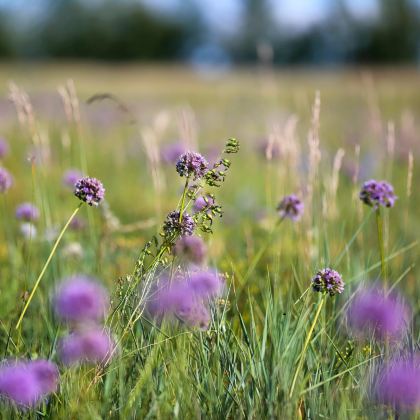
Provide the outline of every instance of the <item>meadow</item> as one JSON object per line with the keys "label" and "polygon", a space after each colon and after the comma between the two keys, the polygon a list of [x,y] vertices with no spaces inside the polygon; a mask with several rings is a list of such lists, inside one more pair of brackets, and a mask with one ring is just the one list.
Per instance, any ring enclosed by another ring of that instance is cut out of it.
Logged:
{"label": "meadow", "polygon": [[[331,71],[302,70],[277,72],[268,69],[240,70],[222,75],[199,75],[183,67],[113,66],[68,63],[64,65],[0,65],[0,135],[9,146],[0,163],[13,176],[13,184],[0,194],[0,350],[4,366],[18,360],[48,359],[57,365],[60,374],[55,387],[35,404],[14,404],[0,375],[0,418],[117,419],[152,418],[241,418],[318,419],[419,418],[420,376],[399,382],[397,394],[380,394],[382,372],[397,361],[414,359],[413,372],[419,373],[419,225],[420,73],[410,69],[355,69]],[[98,328],[105,327],[113,343],[105,358],[91,357],[67,364],[59,343],[78,329],[77,322],[60,319],[54,296],[64,279],[77,275],[93,276],[109,291],[110,307]],[[195,217],[195,235],[203,239],[189,252],[205,247],[200,269],[216,274],[223,286],[204,303],[204,314],[181,314],[172,308],[170,316],[154,316],[146,300],[160,278],[194,275],[196,268],[188,263],[188,255],[175,254],[171,246],[179,240],[183,211]],[[202,173],[198,180],[180,175],[176,147],[201,153],[211,165],[229,159],[215,169],[216,187]],[[103,182],[105,198],[92,207],[77,198],[64,177],[71,168]],[[363,204],[359,196],[363,183],[372,179],[390,182],[398,199],[389,207]],[[348,315],[361,290],[384,290],[383,307],[373,304],[356,327]],[[327,266],[338,272],[344,283],[344,290],[315,289],[312,278]],[[305,207],[295,218],[278,210],[281,199],[294,193]],[[367,324],[373,311],[394,313],[401,321],[392,332],[380,316]],[[16,208],[27,201],[39,208],[39,217],[16,218]],[[195,199],[212,193],[202,210],[193,209]],[[51,254],[63,227],[77,208],[77,214]],[[168,229],[168,213],[177,209],[181,215]],[[411,402],[403,395],[413,391]],[[49,255],[51,260],[40,278]]]}

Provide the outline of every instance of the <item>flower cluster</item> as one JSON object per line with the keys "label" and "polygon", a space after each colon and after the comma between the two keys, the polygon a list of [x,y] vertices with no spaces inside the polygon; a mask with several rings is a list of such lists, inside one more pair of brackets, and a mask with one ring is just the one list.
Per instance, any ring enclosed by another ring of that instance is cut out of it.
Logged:
{"label": "flower cluster", "polygon": [[221,295],[224,285],[222,279],[216,272],[206,270],[196,272],[180,274],[171,280],[166,276],[160,279],[152,288],[148,298],[147,307],[148,313],[154,318],[160,321],[164,318],[174,321],[177,320],[191,327],[198,327],[204,329],[208,327],[210,320],[210,316],[209,305],[211,300]]}
{"label": "flower cluster", "polygon": [[56,391],[58,385],[59,373],[56,365],[50,361],[39,359],[41,360],[29,361],[5,362],[0,368],[0,396],[22,408],[27,408],[32,407],[38,404],[51,393]]}
{"label": "flower cluster", "polygon": [[194,233],[195,223],[192,217],[187,213],[183,213],[181,221],[180,218],[180,211],[173,211],[168,214],[165,223],[164,221],[163,229],[165,236],[171,236],[175,235],[184,236],[190,236]]}
{"label": "flower cluster", "polygon": [[105,190],[102,183],[98,179],[89,177],[85,177],[80,179],[75,183],[74,188],[74,195],[82,201],[86,202],[89,206],[98,206],[103,199],[104,198]]}
{"label": "flower cluster", "polygon": [[349,326],[354,335],[369,338],[372,336],[379,339],[392,338],[399,338],[407,330],[409,319],[409,311],[407,306],[402,299],[394,295],[388,295],[383,291],[377,288],[370,288],[359,292],[354,299],[349,308],[347,316]]}
{"label": "flower cluster", "polygon": [[25,202],[27,203],[23,203],[17,207],[16,212],[16,218],[27,222],[35,222],[39,219],[40,213],[37,207],[35,206],[31,203]]}
{"label": "flower cluster", "polygon": [[340,274],[336,271],[330,268],[325,268],[317,272],[317,273],[312,279],[312,286],[314,291],[324,293],[328,293],[330,296],[334,296],[336,293],[341,294],[344,290],[344,283]]}
{"label": "flower cluster", "polygon": [[0,167],[0,193],[5,193],[11,187],[13,183],[13,179],[10,173],[4,168]]}
{"label": "flower cluster", "polygon": [[280,202],[277,207],[277,211],[278,211],[281,218],[288,218],[294,221],[298,221],[302,217],[304,209],[304,204],[296,195],[292,194],[284,197]]}
{"label": "flower cluster", "polygon": [[389,207],[393,207],[397,198],[394,193],[392,185],[385,181],[368,180],[364,183],[360,192],[359,196],[361,201],[366,204],[375,208],[377,208],[380,206]]}
{"label": "flower cluster", "polygon": [[204,242],[200,237],[196,236],[183,236],[178,239],[173,248],[173,254],[186,260],[192,263],[199,265],[203,263],[205,259],[207,251],[206,246]]}
{"label": "flower cluster", "polygon": [[189,151],[182,154],[176,164],[176,170],[181,177],[186,177],[191,178],[195,180],[202,178],[206,172],[208,167],[208,163],[204,157],[198,153]]}

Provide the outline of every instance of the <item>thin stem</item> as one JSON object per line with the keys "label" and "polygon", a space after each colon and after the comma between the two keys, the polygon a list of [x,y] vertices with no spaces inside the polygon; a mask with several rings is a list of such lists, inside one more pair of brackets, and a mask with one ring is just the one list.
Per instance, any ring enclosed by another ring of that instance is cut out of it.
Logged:
{"label": "thin stem", "polygon": [[45,272],[63,236],[69,225],[81,207],[83,203],[82,201],[71,215],[58,236],[50,253],[37,279],[29,297],[22,311],[15,328],[18,329],[22,322],[24,316],[36,291]]}
{"label": "thin stem", "polygon": [[180,223],[182,222],[182,218],[184,209],[186,193],[188,188],[189,178],[188,176],[186,179],[186,181],[184,187],[183,193],[181,201],[180,211],[179,222]]}
{"label": "thin stem", "polygon": [[318,308],[311,326],[306,338],[299,360],[297,368],[294,375],[289,395],[289,398],[291,398],[293,394],[297,379],[301,369],[304,361],[304,357],[308,346],[314,329],[317,321],[321,312],[325,299],[325,296],[324,296],[318,306]]}
{"label": "thin stem", "polygon": [[379,250],[380,254],[381,264],[381,276],[386,286],[387,282],[387,269],[385,255],[385,251],[383,233],[383,220],[381,212],[379,206],[376,210],[376,219],[378,239]]}

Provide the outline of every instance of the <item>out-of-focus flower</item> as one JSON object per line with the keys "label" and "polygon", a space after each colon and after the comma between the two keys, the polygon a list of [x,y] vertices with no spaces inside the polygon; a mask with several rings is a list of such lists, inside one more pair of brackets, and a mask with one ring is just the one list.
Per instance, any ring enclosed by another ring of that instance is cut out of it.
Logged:
{"label": "out-of-focus flower", "polygon": [[191,236],[193,233],[195,227],[195,223],[192,217],[187,213],[183,213],[182,219],[180,223],[180,211],[173,211],[168,214],[165,222],[163,228],[165,235],[170,236],[176,234],[183,236]]}
{"label": "out-of-focus flower", "polygon": [[111,356],[113,351],[115,348],[115,343],[108,330],[96,327],[80,331],[74,332],[63,338],[58,345],[58,353],[61,360],[64,364],[69,365],[81,362],[96,364],[105,362]]}
{"label": "out-of-focus flower", "polygon": [[195,212],[199,212],[205,209],[214,205],[214,201],[213,197],[209,195],[204,195],[206,196],[198,196],[193,205],[193,209]]}
{"label": "out-of-focus flower", "polygon": [[23,203],[17,207],[16,211],[16,215],[17,219],[26,221],[27,222],[34,222],[38,220],[40,215],[38,208],[31,203],[27,202]]}
{"label": "out-of-focus flower", "polygon": [[102,286],[93,278],[83,275],[76,275],[65,280],[59,287],[54,298],[54,303],[55,311],[59,317],[66,321],[71,322],[96,321],[102,319],[106,314],[109,307],[109,297],[106,289]]}
{"label": "out-of-focus flower", "polygon": [[5,193],[13,184],[13,178],[9,172],[4,168],[0,167],[0,193]]}
{"label": "out-of-focus flower", "polygon": [[381,370],[377,376],[376,381],[375,393],[378,400],[386,404],[391,405],[398,410],[411,409],[420,409],[420,357],[408,360],[394,360],[386,364]]}
{"label": "out-of-focus flower", "polygon": [[78,259],[82,258],[84,253],[82,245],[78,242],[71,242],[64,247],[62,252],[64,257]]}
{"label": "out-of-focus flower", "polygon": [[20,224],[20,232],[25,239],[33,239],[37,237],[37,230],[36,226],[31,223],[27,222]]}
{"label": "out-of-focus flower", "polygon": [[180,142],[176,143],[173,143],[162,147],[161,154],[163,161],[169,164],[173,164],[177,163],[181,155],[186,152],[186,149],[184,145]]}
{"label": "out-of-focus flower", "polygon": [[74,189],[76,182],[83,177],[83,175],[81,171],[77,169],[69,169],[63,174],[63,178],[62,180],[64,186],[71,188],[69,189]]}
{"label": "out-of-focus flower", "polygon": [[359,195],[361,201],[370,206],[377,208],[380,206],[389,207],[393,207],[397,198],[394,193],[392,185],[385,181],[369,180],[363,184],[362,188]]}
{"label": "out-of-focus flower", "polygon": [[204,242],[200,237],[196,236],[181,236],[175,244],[173,248],[173,254],[195,264],[202,264],[206,258],[207,248]]}
{"label": "out-of-focus flower", "polygon": [[312,280],[312,286],[314,291],[324,293],[328,293],[331,297],[338,293],[341,294],[344,290],[344,283],[340,274],[336,271],[330,268],[324,268],[315,275]]}
{"label": "out-of-focus flower", "polygon": [[74,187],[74,195],[82,201],[86,202],[89,206],[98,206],[103,199],[104,198],[105,190],[102,184],[98,179],[89,177],[84,177],[77,181]]}
{"label": "out-of-focus flower", "polygon": [[302,217],[304,209],[304,204],[296,195],[292,194],[284,197],[277,206],[277,210],[281,218],[288,218],[294,221],[298,221]]}
{"label": "out-of-focus flower", "polygon": [[86,226],[86,224],[85,220],[77,216],[75,216],[71,221],[69,226],[69,230],[70,229],[74,231],[79,231],[83,230]]}
{"label": "out-of-focus flower", "polygon": [[383,291],[377,288],[372,288],[360,291],[351,304],[348,311],[348,319],[349,327],[355,335],[368,338],[373,335],[375,337],[380,339],[389,338],[399,338],[406,331],[409,321],[409,311],[408,307],[401,298],[394,295],[388,295]]}
{"label": "out-of-focus flower", "polygon": [[0,369],[0,396],[17,405],[22,408],[28,408],[36,405],[50,393],[56,391],[58,384],[59,374],[56,365],[51,362],[44,360],[37,360],[35,361],[21,361],[13,363],[6,362]]}
{"label": "out-of-focus flower", "polygon": [[0,159],[3,159],[9,152],[9,146],[7,142],[2,138],[0,138]]}
{"label": "out-of-focus flower", "polygon": [[203,177],[208,167],[208,163],[204,157],[198,153],[188,151],[181,155],[176,165],[176,169],[181,177],[191,177],[195,180],[199,179]]}

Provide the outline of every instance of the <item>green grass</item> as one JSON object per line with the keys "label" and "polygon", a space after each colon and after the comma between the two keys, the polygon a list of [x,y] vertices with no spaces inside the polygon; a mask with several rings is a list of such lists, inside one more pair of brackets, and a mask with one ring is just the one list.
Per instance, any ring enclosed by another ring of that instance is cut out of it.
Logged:
{"label": "green grass", "polygon": [[[59,363],[56,352],[57,339],[66,333],[66,327],[57,322],[51,308],[51,293],[62,278],[78,272],[99,276],[111,291],[113,308],[117,308],[142,247],[159,231],[166,214],[177,206],[184,182],[169,165],[159,167],[164,184],[156,190],[142,138],[146,134],[162,145],[196,130],[200,151],[214,146],[221,150],[226,139],[233,136],[241,140],[241,151],[232,157],[232,166],[223,187],[212,190],[224,210],[223,218],[215,220],[213,235],[203,235],[209,247],[209,264],[226,274],[228,294],[213,307],[211,324],[207,332],[166,324],[156,326],[144,316],[131,325],[136,298],[129,299],[124,311],[119,309],[107,321],[120,344],[118,353],[106,367],[60,367],[60,390],[38,409],[21,413],[3,404],[1,418],[23,417],[32,418],[312,418],[348,419],[394,416],[389,408],[375,404],[370,397],[372,375],[381,359],[419,349],[419,239],[418,207],[420,203],[418,125],[420,75],[408,69],[376,71],[370,79],[358,70],[342,72],[289,72],[263,76],[257,72],[239,71],[218,80],[201,79],[182,68],[125,67],[69,64],[65,66],[34,66],[29,73],[20,67],[3,65],[5,75],[27,90],[34,102],[35,124],[20,124],[6,103],[1,134],[10,141],[12,152],[3,163],[13,174],[16,185],[1,198],[0,247],[0,349],[2,357],[49,358]],[[412,305],[413,321],[408,335],[390,348],[374,341],[355,341],[347,333],[342,316],[359,284],[380,278],[381,264],[374,213],[356,198],[362,181],[370,177],[391,181],[399,198],[394,208],[384,211],[385,243],[389,285],[403,294]],[[30,292],[54,244],[42,238],[52,227],[60,229],[78,204],[76,198],[60,184],[63,171],[71,167],[81,168],[104,182],[109,210],[83,207],[79,213],[89,222],[85,232],[66,232],[17,331],[14,327],[24,306],[24,297]],[[307,289],[316,270],[329,265],[341,273],[347,287],[342,295],[326,299],[310,336],[311,327],[322,297]],[[305,217],[296,224],[286,220],[269,236],[277,219],[275,208],[281,196],[294,192],[306,194],[307,185],[313,186],[313,200],[306,202]],[[321,92],[320,137],[321,160],[315,177],[308,178],[308,133],[311,129],[311,109],[317,88]],[[19,225],[14,216],[15,206],[23,201],[33,201],[42,209],[37,238],[27,242],[19,233]],[[70,77],[74,79],[81,103],[82,123],[67,122],[55,88]],[[282,159],[269,161],[255,153],[256,140],[275,131],[289,148]],[[89,105],[83,104],[93,94],[111,92],[130,109],[130,116],[109,100]],[[26,162],[27,153],[40,138],[50,155],[42,164]],[[333,163],[338,147],[345,151],[336,194],[332,189]],[[355,146],[359,145],[362,174],[355,184],[343,168],[356,163]],[[395,122],[395,153],[387,152],[387,123]],[[407,197],[408,150],[414,155],[412,194]],[[83,254],[74,259],[64,252],[73,241],[82,244]],[[141,221],[151,221],[146,227],[129,231],[126,227]],[[122,224],[114,230],[111,218],[115,216]],[[293,379],[299,365],[296,384],[291,393]],[[296,116],[296,130],[292,131],[292,116]],[[0,80],[6,96],[6,80]]]}

